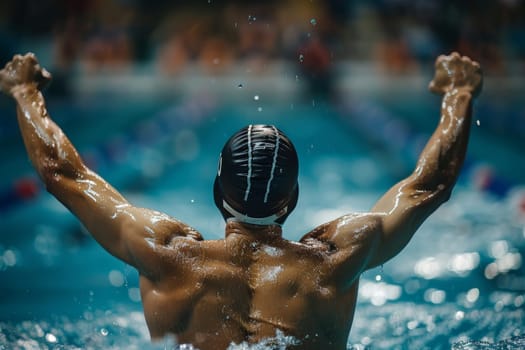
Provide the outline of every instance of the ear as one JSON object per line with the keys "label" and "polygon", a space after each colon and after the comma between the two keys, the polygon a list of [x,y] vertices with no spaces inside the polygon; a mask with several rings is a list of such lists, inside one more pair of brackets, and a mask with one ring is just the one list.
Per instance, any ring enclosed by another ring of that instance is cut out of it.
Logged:
{"label": "ear", "polygon": [[297,184],[294,189],[289,201],[287,203],[287,208],[288,206],[287,212],[283,216],[276,220],[276,222],[282,225],[285,221],[287,218],[295,208],[297,204],[299,192],[299,185]]}
{"label": "ear", "polygon": [[213,191],[214,197],[214,201],[217,208],[218,208],[222,215],[225,221],[229,218],[233,217],[230,213],[225,210],[223,206],[223,197],[222,190],[220,187],[218,180],[218,176],[215,178]]}

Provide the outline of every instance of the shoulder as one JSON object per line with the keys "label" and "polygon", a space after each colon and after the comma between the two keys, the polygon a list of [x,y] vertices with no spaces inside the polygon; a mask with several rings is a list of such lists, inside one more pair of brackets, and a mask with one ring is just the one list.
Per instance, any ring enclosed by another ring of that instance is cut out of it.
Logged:
{"label": "shoulder", "polygon": [[303,238],[303,242],[310,245],[321,244],[325,246],[328,251],[326,257],[326,276],[328,276],[329,280],[344,288],[351,286],[366,267],[368,262],[375,252],[381,239],[382,227],[382,215],[373,213],[354,213],[343,216],[319,226]]}
{"label": "shoulder", "polygon": [[378,239],[382,231],[382,224],[384,215],[376,213],[351,213],[340,217],[317,227],[302,238],[301,243],[307,243],[322,242],[329,245],[334,249],[341,249],[358,244],[364,244]]}
{"label": "shoulder", "polygon": [[158,245],[169,246],[176,238],[186,238],[201,242],[203,239],[202,235],[195,229],[189,225],[164,213],[153,210],[141,208],[135,208],[134,212],[130,213],[128,223],[133,226],[142,231],[143,229],[145,235],[155,239],[155,243]]}

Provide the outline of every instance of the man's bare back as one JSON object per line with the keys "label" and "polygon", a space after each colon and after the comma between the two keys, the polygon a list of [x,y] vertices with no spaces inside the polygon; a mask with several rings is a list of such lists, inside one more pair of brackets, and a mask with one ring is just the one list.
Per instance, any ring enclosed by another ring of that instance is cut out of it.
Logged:
{"label": "man's bare back", "polygon": [[191,227],[165,214],[132,205],[115,189],[86,166],[69,140],[48,115],[41,89],[50,81],[50,74],[40,67],[34,55],[16,56],[0,72],[0,90],[15,100],[19,125],[30,159],[49,192],[75,214],[101,246],[113,255],[136,268],[140,275],[140,286],[146,321],[152,338],[175,335],[179,343],[190,343],[202,350],[227,348],[230,343],[255,342],[274,337],[278,332],[295,337],[299,349],[345,349],[355,309],[359,277],[364,270],[386,263],[402,250],[425,219],[449,198],[465,157],[471,122],[472,99],[481,91],[482,76],[479,65],[468,58],[454,54],[437,58],[435,75],[429,86],[430,90],[442,96],[441,115],[437,128],[421,153],[413,173],[395,185],[380,198],[368,213],[348,214],[315,228],[298,242],[287,241],[282,235],[281,226],[297,203],[297,155],[289,139],[274,126],[250,125],[232,136],[221,153],[214,189],[215,203],[226,220],[225,239],[207,241]]}
{"label": "man's bare back", "polygon": [[[278,330],[296,338],[300,349],[319,349],[323,344],[335,349],[345,347],[352,320],[357,294],[358,277],[349,270],[359,266],[345,267],[349,257],[340,257],[337,249],[311,237],[302,242],[292,242],[282,238],[280,226],[258,227],[230,221],[226,227],[226,239],[202,241],[190,238],[174,240],[165,249],[165,274],[158,282],[141,275],[140,285],[146,320],[154,337],[161,337],[168,333],[177,334],[179,342],[188,342],[203,350],[225,348],[232,342],[239,343],[244,341],[255,342],[275,336]],[[356,254],[368,250],[379,233],[378,227],[369,223],[360,230],[371,230],[365,234],[366,240],[359,249],[354,250]],[[364,220],[356,220],[357,225],[364,224]]]}

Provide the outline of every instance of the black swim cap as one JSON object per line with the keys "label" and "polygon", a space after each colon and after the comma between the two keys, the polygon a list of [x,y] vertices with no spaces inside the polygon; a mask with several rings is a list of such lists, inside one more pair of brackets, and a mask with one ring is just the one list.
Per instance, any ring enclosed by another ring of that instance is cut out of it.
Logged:
{"label": "black swim cap", "polygon": [[249,125],[236,133],[228,140],[223,149],[220,156],[217,176],[214,185],[214,197],[215,203],[226,220],[232,218],[239,221],[259,225],[282,224],[296,205],[298,196],[298,159],[296,151],[289,138],[274,126],[268,125]]}

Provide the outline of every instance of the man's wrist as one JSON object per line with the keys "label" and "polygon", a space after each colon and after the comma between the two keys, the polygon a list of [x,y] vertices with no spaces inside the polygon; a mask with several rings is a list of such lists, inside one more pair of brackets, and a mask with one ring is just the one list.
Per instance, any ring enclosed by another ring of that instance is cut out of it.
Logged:
{"label": "man's wrist", "polygon": [[454,98],[462,97],[466,97],[471,98],[473,95],[473,90],[471,87],[465,86],[460,86],[458,87],[454,87],[449,90],[444,94],[444,98],[449,97],[456,97]]}
{"label": "man's wrist", "polygon": [[38,92],[37,84],[34,82],[27,82],[29,83],[24,83],[18,84],[14,86],[9,90],[14,99],[24,98],[37,92]]}

